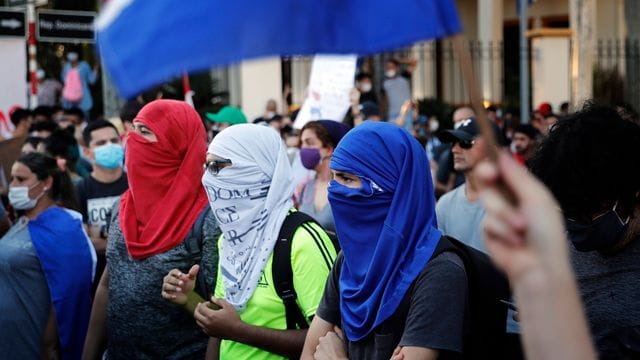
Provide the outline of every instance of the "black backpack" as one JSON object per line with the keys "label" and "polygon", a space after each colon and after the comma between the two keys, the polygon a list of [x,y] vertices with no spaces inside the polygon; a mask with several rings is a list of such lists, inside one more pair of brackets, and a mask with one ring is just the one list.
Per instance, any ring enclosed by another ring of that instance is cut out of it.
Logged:
{"label": "black backpack", "polygon": [[464,357],[472,359],[498,359],[505,358],[503,354],[507,336],[506,329],[506,323],[508,306],[500,300],[510,300],[511,296],[509,285],[505,275],[499,270],[495,266],[487,255],[449,236],[442,236],[431,258],[432,259],[440,254],[448,251],[457,254],[463,261],[467,278],[469,299],[470,317],[469,337],[465,341]]}
{"label": "black backpack", "polygon": [[[285,307],[286,315],[287,329],[304,329],[309,327],[309,323],[296,303],[297,295],[293,285],[293,276],[291,264],[291,242],[294,234],[299,227],[301,227],[311,234],[321,251],[329,269],[331,269],[333,263],[329,257],[330,256],[321,249],[325,248],[319,243],[321,241],[320,234],[317,229],[311,226],[310,223],[314,223],[321,227],[311,216],[299,211],[295,211],[288,214],[280,230],[273,252],[272,275],[276,292],[283,302]],[[324,231],[332,241],[336,254],[339,252],[340,248],[335,234]]]}

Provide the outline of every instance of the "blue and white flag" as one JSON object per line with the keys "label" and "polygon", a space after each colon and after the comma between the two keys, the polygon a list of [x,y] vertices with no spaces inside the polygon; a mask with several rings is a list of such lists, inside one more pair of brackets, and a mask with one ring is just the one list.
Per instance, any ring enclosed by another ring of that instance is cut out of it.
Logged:
{"label": "blue and white flag", "polygon": [[305,55],[321,53],[340,54],[369,54],[408,45],[421,40],[445,37],[460,32],[461,28],[454,0],[261,0],[233,0],[229,1],[209,0],[174,1],[111,0],[96,21],[97,39],[103,63],[122,96],[129,98],[138,94],[147,88],[189,71],[205,70],[211,67],[236,63],[246,59],[277,55]]}

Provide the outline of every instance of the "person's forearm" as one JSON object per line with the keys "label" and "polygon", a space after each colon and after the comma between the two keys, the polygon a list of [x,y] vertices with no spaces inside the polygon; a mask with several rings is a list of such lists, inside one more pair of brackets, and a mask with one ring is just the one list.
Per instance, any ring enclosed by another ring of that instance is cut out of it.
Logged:
{"label": "person's forearm", "polygon": [[104,285],[102,280],[96,291],[90,319],[89,326],[85,342],[84,349],[82,356],[82,360],[100,359],[102,358],[102,354],[106,346],[106,325],[108,294],[108,285]]}
{"label": "person's forearm", "polygon": [[529,359],[547,359],[554,358],[571,360],[596,359],[582,306],[572,271],[567,265],[548,268],[532,269],[513,281],[514,294],[518,300],[519,313],[522,330],[524,346]]}
{"label": "person's forearm", "polygon": [[105,255],[107,241],[106,239],[99,236],[97,236],[91,235],[90,238],[95,250],[98,255]]}
{"label": "person's forearm", "polygon": [[45,329],[42,344],[42,348],[41,359],[45,360],[58,359],[57,347],[58,341],[58,336],[56,323],[54,310],[52,305],[49,316]]}
{"label": "person's forearm", "polygon": [[269,352],[277,354],[290,358],[299,358],[302,351],[307,330],[278,330],[262,327],[250,325],[243,322],[241,327],[237,329],[230,336],[229,340],[235,341],[259,348]]}
{"label": "person's forearm", "polygon": [[186,294],[187,300],[187,302],[183,305],[185,309],[190,313],[188,314],[193,314],[196,308],[199,303],[203,303],[205,300],[197,293],[193,290]]}
{"label": "person's forearm", "polygon": [[205,358],[207,360],[219,360],[220,340],[220,339],[212,337],[210,337],[208,343]]}

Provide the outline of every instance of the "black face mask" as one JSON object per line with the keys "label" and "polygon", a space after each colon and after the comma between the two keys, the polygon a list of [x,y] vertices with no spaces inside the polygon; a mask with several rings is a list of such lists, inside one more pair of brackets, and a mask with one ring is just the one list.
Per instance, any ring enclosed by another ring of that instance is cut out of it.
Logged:
{"label": "black face mask", "polygon": [[612,209],[592,220],[590,224],[583,224],[570,219],[566,219],[566,226],[569,238],[577,250],[585,252],[594,250],[605,251],[611,248],[620,242],[627,230],[630,218],[621,219],[616,210],[617,203]]}

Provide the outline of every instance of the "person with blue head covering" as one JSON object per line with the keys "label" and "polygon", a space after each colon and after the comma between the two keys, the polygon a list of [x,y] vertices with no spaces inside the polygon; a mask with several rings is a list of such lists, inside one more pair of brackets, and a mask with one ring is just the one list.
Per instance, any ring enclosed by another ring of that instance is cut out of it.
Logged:
{"label": "person with blue head covering", "polygon": [[405,358],[429,359],[454,357],[462,353],[467,313],[467,280],[462,260],[452,252],[445,252],[431,259],[443,234],[437,229],[434,191],[427,157],[423,148],[407,131],[389,123],[366,122],[345,135],[333,154],[331,168],[334,177],[329,186],[329,198],[342,251],[337,259],[327,283],[324,295],[306,339],[303,358],[389,359],[396,347],[401,346]]}

